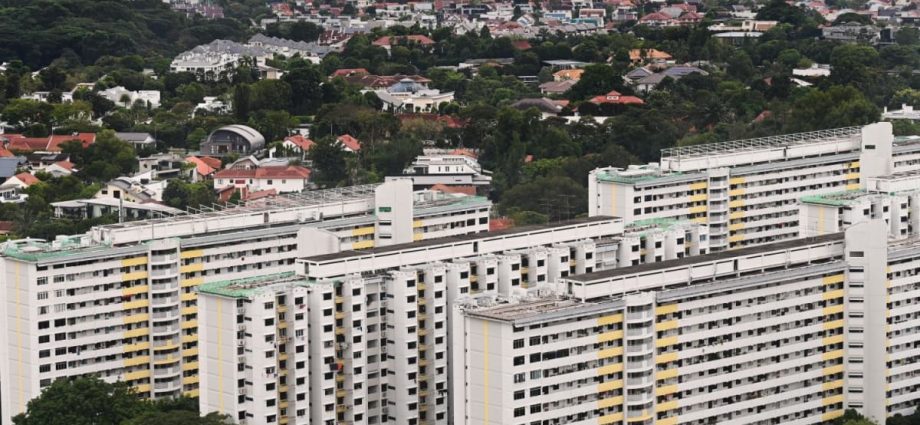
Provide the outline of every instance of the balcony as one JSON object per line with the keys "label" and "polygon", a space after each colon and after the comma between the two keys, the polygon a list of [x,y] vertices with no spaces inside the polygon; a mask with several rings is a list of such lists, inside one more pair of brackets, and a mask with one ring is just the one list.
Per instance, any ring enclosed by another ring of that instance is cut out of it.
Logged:
{"label": "balcony", "polygon": [[155,307],[162,306],[176,305],[179,301],[179,297],[155,297],[151,299],[151,305]]}

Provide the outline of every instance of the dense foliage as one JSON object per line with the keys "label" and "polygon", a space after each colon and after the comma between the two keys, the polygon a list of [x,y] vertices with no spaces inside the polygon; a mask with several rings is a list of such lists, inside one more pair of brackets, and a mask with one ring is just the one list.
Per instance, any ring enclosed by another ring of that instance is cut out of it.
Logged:
{"label": "dense foliage", "polygon": [[92,65],[101,58],[135,55],[151,58],[170,58],[181,51],[218,38],[240,39],[246,32],[246,28],[234,19],[212,20],[190,19],[173,12],[160,0],[1,0],[0,5],[0,62],[18,59],[33,69],[44,66],[56,60],[72,65]]}
{"label": "dense foliage", "polygon": [[15,425],[230,425],[235,422],[228,417],[214,413],[199,417],[197,399],[184,398],[153,402],[140,400],[133,392],[129,386],[122,382],[111,384],[94,377],[87,378],[59,379],[43,390],[40,396],[28,402],[26,412],[12,418]]}

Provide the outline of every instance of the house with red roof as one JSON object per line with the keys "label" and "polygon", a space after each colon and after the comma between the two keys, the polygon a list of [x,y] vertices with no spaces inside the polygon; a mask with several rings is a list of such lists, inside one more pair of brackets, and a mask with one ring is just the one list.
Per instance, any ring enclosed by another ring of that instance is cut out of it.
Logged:
{"label": "house with red roof", "polygon": [[596,96],[588,101],[597,105],[605,104],[622,105],[640,105],[644,104],[644,101],[638,97],[623,95],[617,91],[613,90],[604,95]]}
{"label": "house with red roof", "polygon": [[70,175],[78,171],[73,163],[68,160],[62,160],[51,164],[45,167],[43,171],[52,175],[52,176],[59,177]]}
{"label": "house with red roof", "polygon": [[221,161],[215,158],[203,156],[202,157],[194,156],[185,157],[186,162],[195,166],[190,172],[190,177],[191,181],[196,182],[206,180],[211,178],[215,172],[221,168]]}
{"label": "house with red roof", "polygon": [[0,157],[11,157],[15,156],[13,153],[4,147],[0,146]]}
{"label": "house with red roof", "polygon": [[367,69],[363,68],[342,68],[344,69],[339,69],[333,72],[330,76],[330,78],[341,77],[345,77],[355,75],[368,75],[371,73]]}
{"label": "house with red roof", "polygon": [[379,47],[382,47],[389,52],[393,45],[411,45],[413,44],[425,47],[429,47],[435,44],[435,41],[424,35],[406,35],[404,36],[383,36],[374,41],[372,44]]}
{"label": "house with red roof", "polygon": [[232,168],[226,169],[216,172],[213,176],[215,187],[220,188],[231,186],[238,188],[245,188],[250,192],[269,190],[273,189],[278,193],[300,192],[310,187],[311,170],[301,166],[287,166],[285,167]]}
{"label": "house with red roof", "polygon": [[96,137],[96,133],[75,133],[70,135],[54,135],[47,137],[26,137],[20,134],[8,134],[0,135],[0,141],[6,150],[20,152],[50,152],[54,153],[61,152],[61,145],[69,141],[79,141],[85,149],[95,142]]}
{"label": "house with red roof", "polygon": [[340,144],[344,151],[358,153],[361,149],[361,143],[355,138],[347,134],[339,136],[336,140],[338,144]]}
{"label": "house with red roof", "polygon": [[24,189],[30,186],[39,182],[40,180],[33,175],[27,172],[23,172],[15,175],[3,182],[3,187],[14,187],[20,189]]}
{"label": "house with red roof", "polygon": [[639,24],[647,25],[653,27],[658,27],[675,26],[676,24],[671,16],[660,12],[654,12],[644,16],[639,19]]}
{"label": "house with red roof", "polygon": [[301,135],[293,135],[285,138],[282,144],[283,147],[291,152],[299,154],[303,157],[316,144],[312,140]]}

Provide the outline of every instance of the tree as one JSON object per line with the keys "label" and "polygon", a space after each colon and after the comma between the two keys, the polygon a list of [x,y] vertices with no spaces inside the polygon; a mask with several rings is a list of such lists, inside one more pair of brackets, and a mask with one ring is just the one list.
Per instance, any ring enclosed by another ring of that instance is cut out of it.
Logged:
{"label": "tree", "polygon": [[208,206],[217,203],[217,199],[213,189],[208,183],[202,182],[191,183],[176,179],[170,180],[163,192],[163,201],[169,206],[180,209],[197,208],[203,205]]}
{"label": "tree", "polygon": [[0,113],[0,118],[12,125],[22,128],[37,124],[45,125],[50,128],[53,111],[53,106],[47,103],[29,99],[12,99]]}
{"label": "tree", "polygon": [[249,86],[251,87],[250,103],[249,107],[254,111],[263,110],[287,110],[291,108],[292,102],[292,89],[290,84],[282,80],[261,80]]}
{"label": "tree", "polygon": [[903,26],[898,28],[895,34],[895,40],[898,44],[903,45],[914,45],[920,42],[920,29],[910,26]]}
{"label": "tree", "polygon": [[566,97],[572,100],[583,100],[591,97],[605,94],[612,90],[624,91],[625,89],[621,78],[617,75],[611,66],[603,64],[593,64],[585,67],[584,72],[578,82],[566,93]]}
{"label": "tree", "polygon": [[194,130],[187,135],[186,140],[186,149],[191,150],[195,150],[199,149],[201,143],[208,135],[207,131],[200,127],[199,127]]}
{"label": "tree", "polygon": [[323,88],[322,90],[323,77],[315,66],[302,62],[287,72],[281,79],[288,83],[291,90],[292,106],[292,112],[297,115],[315,114],[323,102]]}
{"label": "tree", "polygon": [[90,181],[107,181],[122,175],[128,175],[137,170],[138,163],[133,146],[117,138],[112,130],[107,130],[97,133],[95,142],[84,149],[79,141],[65,142],[62,146],[63,152],[71,154],[71,160],[75,162],[81,176]]}
{"label": "tree", "polygon": [[268,142],[280,140],[289,135],[289,129],[297,125],[297,120],[291,117],[289,113],[285,111],[273,110],[267,110],[265,111],[258,111],[251,116],[249,123],[252,127],[256,128],[265,138]]}
{"label": "tree", "polygon": [[420,143],[415,139],[407,137],[399,137],[388,142],[379,149],[374,150],[368,159],[372,165],[372,169],[384,176],[392,176],[401,175],[406,167],[418,156],[422,154],[422,148]]}
{"label": "tree", "polygon": [[232,104],[234,116],[239,120],[244,120],[248,119],[251,108],[251,87],[247,84],[240,84],[233,87],[232,98]]}
{"label": "tree", "polygon": [[325,187],[334,187],[347,178],[346,161],[346,153],[335,143],[331,137],[325,137],[317,140],[315,145],[309,150],[308,156],[313,165],[313,180],[319,185]]}
{"label": "tree", "polygon": [[834,20],[833,25],[835,26],[840,25],[845,23],[854,22],[863,25],[872,25],[872,19],[868,16],[855,13],[850,12],[841,14]]}
{"label": "tree", "polygon": [[75,425],[120,424],[143,413],[148,408],[132,391],[128,385],[122,382],[110,384],[95,378],[77,378],[73,379],[57,379],[36,398],[28,402],[25,412],[13,418],[13,423],[17,425]]}
{"label": "tree", "polygon": [[158,411],[148,412],[124,422],[123,425],[232,425],[236,423],[231,417],[213,412],[201,417],[197,410],[188,410]]}
{"label": "tree", "polygon": [[499,209],[504,215],[518,211],[532,211],[539,212],[548,216],[550,221],[556,221],[564,219],[573,218],[577,215],[587,211],[587,189],[568,177],[540,177],[532,181],[520,184],[509,189],[503,194]]}
{"label": "tree", "polygon": [[831,81],[838,85],[856,84],[863,88],[873,80],[875,71],[874,67],[877,66],[879,59],[879,53],[873,48],[868,46],[853,44],[843,44],[833,49],[831,54],[830,63],[832,70],[831,77]]}

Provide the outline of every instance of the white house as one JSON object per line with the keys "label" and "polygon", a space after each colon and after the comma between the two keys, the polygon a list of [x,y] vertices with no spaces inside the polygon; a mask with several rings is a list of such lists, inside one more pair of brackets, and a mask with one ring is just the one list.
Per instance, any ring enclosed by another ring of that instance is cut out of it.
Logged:
{"label": "white house", "polygon": [[[98,92],[99,95],[119,105],[128,107],[138,102],[153,109],[160,107],[161,96],[160,91],[154,90],[145,90],[131,91],[122,86],[119,86]],[[127,100],[127,105],[124,101]]]}
{"label": "white house", "polygon": [[67,160],[63,160],[51,164],[45,167],[43,171],[50,174],[55,177],[61,177],[65,176],[70,175],[79,170],[74,169],[74,164]]}
{"label": "white house", "polygon": [[385,89],[376,90],[375,93],[383,103],[383,110],[387,111],[406,112],[430,112],[437,111],[438,106],[442,103],[448,103],[454,100],[454,92],[445,92],[443,93],[436,89],[429,89],[427,83],[420,83],[409,78],[405,78],[393,85]]}
{"label": "white house", "polygon": [[300,166],[281,167],[235,168],[224,169],[215,173],[213,177],[216,188],[223,188],[229,186],[233,186],[237,188],[246,188],[249,192],[253,192],[273,189],[278,193],[299,192],[309,188],[311,170]]}

